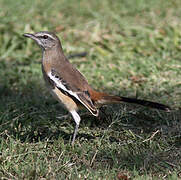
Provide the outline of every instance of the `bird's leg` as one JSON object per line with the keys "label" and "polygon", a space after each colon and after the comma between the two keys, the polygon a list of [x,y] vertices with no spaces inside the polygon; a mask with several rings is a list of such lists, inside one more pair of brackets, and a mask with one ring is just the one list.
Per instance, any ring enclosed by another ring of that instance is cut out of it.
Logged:
{"label": "bird's leg", "polygon": [[74,144],[75,140],[78,130],[79,126],[80,125],[76,124],[73,136],[72,143],[72,147]]}
{"label": "bird's leg", "polygon": [[75,110],[70,112],[76,124],[73,136],[72,145],[73,147],[75,140],[78,130],[81,118],[80,120],[80,117],[76,111]]}

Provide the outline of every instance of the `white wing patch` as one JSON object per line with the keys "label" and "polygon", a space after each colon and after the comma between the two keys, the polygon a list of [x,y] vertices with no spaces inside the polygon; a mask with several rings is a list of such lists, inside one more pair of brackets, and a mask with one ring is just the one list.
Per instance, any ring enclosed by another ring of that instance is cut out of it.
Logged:
{"label": "white wing patch", "polygon": [[48,75],[51,80],[55,83],[58,88],[60,88],[64,91],[73,96],[83,104],[91,113],[95,116],[95,115],[92,111],[89,106],[85,105],[87,104],[85,103],[78,97],[77,93],[70,90],[66,88],[66,87],[59,77],[57,77],[51,74],[53,73],[49,72]]}
{"label": "white wing patch", "polygon": [[51,72],[49,72],[48,75],[50,78],[50,79],[54,81],[57,87],[62,89],[64,91],[75,97],[80,101],[80,100],[76,93],[71,91],[72,90],[68,90],[65,86],[60,79],[54,76],[53,76]]}

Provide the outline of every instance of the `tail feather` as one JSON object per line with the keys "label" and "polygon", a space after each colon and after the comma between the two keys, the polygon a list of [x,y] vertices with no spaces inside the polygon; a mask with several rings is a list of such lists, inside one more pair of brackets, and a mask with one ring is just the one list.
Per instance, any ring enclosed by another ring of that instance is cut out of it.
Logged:
{"label": "tail feather", "polygon": [[120,97],[121,99],[121,101],[129,103],[133,103],[149,107],[162,110],[170,112],[169,111],[172,109],[168,106],[160,103],[144,100],[142,100],[134,98]]}
{"label": "tail feather", "polygon": [[102,104],[114,103],[118,103],[123,102],[136,104],[144,106],[153,108],[166,111],[168,112],[172,109],[168,106],[160,103],[144,100],[134,98],[122,97],[117,96],[113,96],[103,93],[99,93],[99,97],[97,94],[95,97],[95,101],[98,106]]}

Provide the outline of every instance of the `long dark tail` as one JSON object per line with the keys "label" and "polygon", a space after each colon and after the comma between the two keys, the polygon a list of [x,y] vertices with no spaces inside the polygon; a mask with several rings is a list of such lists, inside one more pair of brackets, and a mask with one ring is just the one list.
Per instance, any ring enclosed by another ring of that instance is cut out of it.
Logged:
{"label": "long dark tail", "polygon": [[118,103],[123,102],[137,104],[144,106],[153,108],[166,111],[168,112],[172,109],[168,106],[160,103],[144,100],[134,98],[122,97],[116,96],[112,96],[104,93],[96,92],[96,94],[94,90],[94,95],[92,99],[95,101],[98,106],[102,104],[114,103]]}
{"label": "long dark tail", "polygon": [[121,101],[129,103],[132,103],[141,105],[149,107],[158,109],[166,111],[170,112],[169,111],[172,109],[168,106],[160,103],[144,100],[142,100],[134,98],[120,97]]}

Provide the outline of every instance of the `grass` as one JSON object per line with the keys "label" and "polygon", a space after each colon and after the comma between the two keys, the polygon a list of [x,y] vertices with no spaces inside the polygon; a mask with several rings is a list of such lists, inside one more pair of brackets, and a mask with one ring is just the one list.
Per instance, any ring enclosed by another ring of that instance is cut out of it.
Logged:
{"label": "grass", "polygon": [[[0,178],[5,179],[127,179],[168,179],[173,180],[181,177],[181,80],[181,60],[181,25],[180,21],[181,11],[181,2],[177,0],[151,0],[137,0],[131,1],[121,0],[112,2],[108,0],[100,1],[89,1],[77,0],[61,1],[39,0],[27,1],[0,0],[0,45],[0,130]],[[88,52],[87,57],[69,59],[87,78],[94,88],[114,94],[156,101],[167,104],[174,109],[169,113],[129,104],[111,105],[104,108],[106,116],[102,113],[99,119],[87,115],[83,115],[77,139],[74,148],[70,145],[74,124],[71,118],[61,119],[59,118],[66,113],[47,91],[42,80],[41,65],[41,50],[34,42],[21,36],[26,32],[37,32],[43,30],[56,31],[61,40],[66,55],[82,52]]]}

